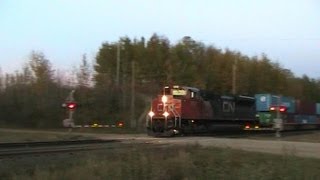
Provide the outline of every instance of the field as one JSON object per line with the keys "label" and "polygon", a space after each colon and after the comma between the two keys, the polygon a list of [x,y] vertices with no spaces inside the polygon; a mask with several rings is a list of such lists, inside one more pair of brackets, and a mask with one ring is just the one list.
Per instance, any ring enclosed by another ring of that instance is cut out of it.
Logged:
{"label": "field", "polygon": [[0,178],[5,179],[88,179],[191,179],[275,179],[320,179],[320,160],[296,157],[290,154],[280,156],[258,153],[252,153],[222,148],[204,148],[197,145],[187,146],[182,146],[156,147],[147,144],[143,146],[139,145],[132,145],[131,147],[121,148],[121,144],[118,148],[70,154],[63,154],[52,156],[41,156],[1,159],[0,170]]}
{"label": "field", "polygon": [[[141,144],[132,143],[131,145],[119,143],[114,147],[101,150],[63,154],[15,157],[9,158],[3,156],[0,160],[0,179],[90,179],[197,179],[271,179],[320,179],[320,159],[304,158],[295,156],[294,152],[286,152],[282,155],[276,155],[236,150],[229,148],[203,147],[198,144],[192,145],[168,145],[160,144],[156,145],[147,143]],[[0,131],[1,141],[29,140],[47,140],[72,139],[93,138],[90,136],[74,134],[35,132],[27,131],[23,133],[16,131],[12,132],[4,131]]]}
{"label": "field", "polygon": [[17,142],[25,142],[36,141],[65,140],[87,139],[91,138],[93,138],[88,135],[84,135],[72,133],[64,132],[48,132],[44,131],[24,130],[4,129],[0,129],[0,143]]}

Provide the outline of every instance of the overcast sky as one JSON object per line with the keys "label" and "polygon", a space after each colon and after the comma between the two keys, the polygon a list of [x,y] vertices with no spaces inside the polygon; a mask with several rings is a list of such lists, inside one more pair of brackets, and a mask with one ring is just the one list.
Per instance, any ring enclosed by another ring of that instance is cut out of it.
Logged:
{"label": "overcast sky", "polygon": [[27,61],[29,55],[32,50],[42,51],[57,69],[70,69],[74,66],[80,64],[82,54],[86,53],[90,59],[93,59],[102,42],[108,41],[110,42],[117,41],[119,37],[126,36],[133,38],[142,36],[148,38],[154,33],[168,37],[171,42],[175,43],[184,36],[190,36],[197,41],[201,41],[207,45],[213,45],[218,48],[236,50],[250,56],[258,55],[265,53],[274,61],[279,62],[285,68],[291,69],[298,76],[305,74],[314,78],[320,78],[320,0],[315,0],[0,0],[0,65],[2,71],[9,72],[21,68],[23,63]]}

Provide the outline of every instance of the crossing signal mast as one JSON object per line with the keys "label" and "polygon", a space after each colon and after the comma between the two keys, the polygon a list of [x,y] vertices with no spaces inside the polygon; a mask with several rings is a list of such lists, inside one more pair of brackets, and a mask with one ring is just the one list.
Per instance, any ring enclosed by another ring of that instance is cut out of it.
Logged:
{"label": "crossing signal mast", "polygon": [[[287,108],[286,106],[282,106],[280,105],[281,103],[280,98],[278,98],[278,101],[277,106],[274,106],[270,107],[270,111],[272,112],[276,112],[276,118],[274,120],[274,128],[276,131],[275,135],[278,139],[279,138],[281,137],[281,133],[280,133],[283,129],[283,120],[281,115],[282,113],[286,113],[287,112]],[[278,96],[280,97],[282,96]]]}
{"label": "crossing signal mast", "polygon": [[72,90],[67,98],[65,103],[62,104],[62,108],[63,107],[67,108],[68,112],[68,118],[64,120],[63,121],[63,126],[66,127],[70,127],[70,128],[75,126],[73,116],[77,107],[77,103],[75,101],[74,96],[75,90]]}

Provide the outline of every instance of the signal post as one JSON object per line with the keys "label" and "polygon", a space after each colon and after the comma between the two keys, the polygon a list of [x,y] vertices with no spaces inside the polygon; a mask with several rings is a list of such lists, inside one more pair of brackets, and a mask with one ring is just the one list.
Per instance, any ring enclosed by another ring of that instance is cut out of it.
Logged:
{"label": "signal post", "polygon": [[[64,120],[63,121],[63,126],[66,127],[73,128],[75,125],[73,117],[75,110],[77,106],[77,104],[74,99],[74,94],[75,90],[72,90],[67,98],[65,103],[62,104],[62,108],[63,107],[67,108],[68,112],[68,118]],[[70,131],[72,130],[71,128]]]}
{"label": "signal post", "polygon": [[274,107],[271,107],[270,110],[276,110],[276,118],[274,120],[274,129],[276,130],[275,135],[278,138],[282,137],[281,136],[281,132],[283,129],[283,120],[281,116],[281,113],[285,113],[287,110],[288,109],[284,106],[281,106],[280,104],[280,100],[281,96],[279,96],[278,101],[278,106]]}

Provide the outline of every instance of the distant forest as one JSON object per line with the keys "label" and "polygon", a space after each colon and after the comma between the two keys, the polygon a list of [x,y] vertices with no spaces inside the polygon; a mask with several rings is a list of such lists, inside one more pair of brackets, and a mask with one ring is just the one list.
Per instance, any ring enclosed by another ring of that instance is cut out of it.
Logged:
{"label": "distant forest", "polygon": [[[271,93],[320,102],[320,79],[311,78],[307,76],[297,77],[288,69],[284,69],[279,63],[272,61],[265,53],[258,56],[250,57],[229,49],[220,49],[210,45],[206,45],[189,37],[183,37],[179,42],[172,44],[166,37],[155,34],[147,40],[143,37],[139,39],[131,39],[127,37],[122,37],[116,42],[104,42],[98,51],[93,64],[89,63],[85,55],[79,61],[79,65],[69,72],[63,72],[57,69],[53,69],[50,60],[41,52],[33,51],[25,65],[19,70],[14,73],[0,75],[0,127],[54,128],[61,127],[63,119],[67,118],[67,111],[60,106],[66,99],[71,90],[75,90],[75,99],[79,105],[75,113],[75,124],[90,124],[94,123],[105,124],[113,124],[117,121],[124,121],[126,126],[134,128],[142,126],[145,115],[149,108],[151,100],[161,89],[165,85],[185,85],[213,91],[219,94],[232,94],[232,88],[233,68],[236,73],[236,94],[251,95],[258,93]],[[131,124],[132,120],[137,123]]]}

